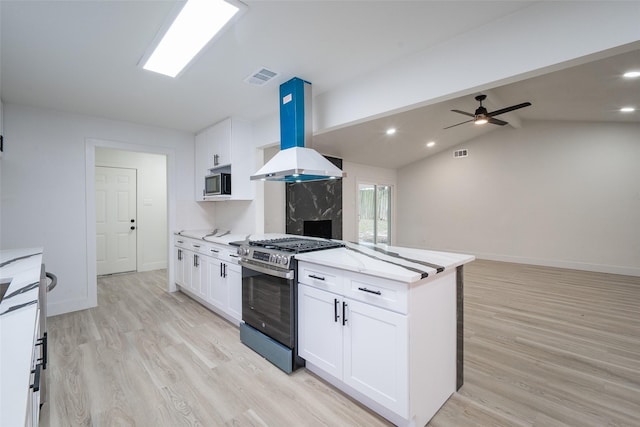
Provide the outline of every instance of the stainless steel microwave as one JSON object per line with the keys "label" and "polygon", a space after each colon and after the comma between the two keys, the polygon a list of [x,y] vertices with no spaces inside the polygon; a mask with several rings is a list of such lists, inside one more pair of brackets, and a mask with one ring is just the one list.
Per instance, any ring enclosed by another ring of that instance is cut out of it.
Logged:
{"label": "stainless steel microwave", "polygon": [[231,195],[231,173],[218,173],[205,176],[204,196]]}

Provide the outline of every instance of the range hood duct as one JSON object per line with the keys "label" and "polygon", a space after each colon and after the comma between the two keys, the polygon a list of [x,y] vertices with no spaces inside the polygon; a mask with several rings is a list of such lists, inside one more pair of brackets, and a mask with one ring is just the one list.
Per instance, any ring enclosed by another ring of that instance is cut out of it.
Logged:
{"label": "range hood duct", "polygon": [[306,143],[311,141],[312,135],[311,90],[311,83],[296,77],[280,85],[280,120],[281,150],[249,179],[254,180],[260,180],[294,182],[312,181],[336,179],[346,176],[341,170],[315,150],[305,147]]}

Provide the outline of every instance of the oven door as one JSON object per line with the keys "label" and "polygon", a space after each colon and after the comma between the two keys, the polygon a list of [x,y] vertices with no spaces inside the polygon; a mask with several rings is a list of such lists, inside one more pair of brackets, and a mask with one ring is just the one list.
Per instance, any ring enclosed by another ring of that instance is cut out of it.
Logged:
{"label": "oven door", "polygon": [[271,338],[292,349],[294,348],[295,338],[295,270],[275,270],[267,267],[255,265],[245,260],[241,260],[242,270],[242,321]]}

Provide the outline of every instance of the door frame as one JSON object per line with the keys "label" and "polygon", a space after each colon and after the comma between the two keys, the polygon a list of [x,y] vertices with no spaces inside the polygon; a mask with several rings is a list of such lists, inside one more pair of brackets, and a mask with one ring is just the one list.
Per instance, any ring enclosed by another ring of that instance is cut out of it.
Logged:
{"label": "door frame", "polygon": [[87,239],[86,243],[87,287],[87,296],[90,307],[97,307],[97,272],[95,208],[95,147],[101,147],[127,151],[166,155],[167,162],[167,228],[166,232],[168,236],[167,253],[167,290],[173,292],[177,289],[173,279],[174,269],[170,230],[175,229],[175,181],[176,177],[175,164],[175,150],[171,148],[153,146],[92,138],[85,138],[85,189],[86,211],[86,233]]}

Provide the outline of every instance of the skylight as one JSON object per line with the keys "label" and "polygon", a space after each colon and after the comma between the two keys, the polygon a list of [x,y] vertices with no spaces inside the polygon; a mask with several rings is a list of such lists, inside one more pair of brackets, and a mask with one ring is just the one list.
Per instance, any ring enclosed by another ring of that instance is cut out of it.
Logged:
{"label": "skylight", "polygon": [[232,4],[223,0],[188,0],[153,52],[142,68],[172,77],[176,77],[213,38],[240,10],[243,5],[238,2]]}

